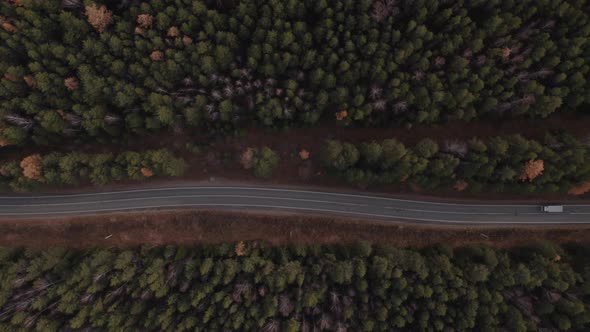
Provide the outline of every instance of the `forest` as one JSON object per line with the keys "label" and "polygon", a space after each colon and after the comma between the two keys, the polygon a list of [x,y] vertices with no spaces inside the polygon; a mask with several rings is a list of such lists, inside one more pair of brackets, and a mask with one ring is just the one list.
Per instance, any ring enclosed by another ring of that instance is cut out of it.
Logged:
{"label": "forest", "polygon": [[231,244],[203,245],[195,247],[153,247],[76,250],[55,248],[43,251],[30,249],[0,248],[0,331],[118,330],[143,331],[389,331],[393,330],[406,331],[587,331],[590,327],[590,311],[587,305],[590,294],[590,265],[587,258],[590,253],[589,247],[560,247],[546,242],[508,250],[475,245],[453,249],[442,245],[418,250],[360,243],[352,245],[308,246],[270,246],[262,242],[240,242]]}
{"label": "forest", "polygon": [[111,153],[91,154],[74,152],[66,153],[53,152],[45,155],[35,154],[4,164],[0,170],[0,187],[7,186],[14,191],[21,192],[33,191],[41,186],[53,186],[76,185],[90,183],[97,186],[105,185],[112,182],[126,180],[140,180],[159,175],[166,176],[181,176],[186,168],[186,163],[182,158],[176,157],[169,150],[161,149],[160,150],[136,151],[128,151],[115,155]]}
{"label": "forest", "polygon": [[519,135],[492,137],[485,141],[475,138],[469,141],[448,140],[440,144],[428,138],[423,139],[414,146],[408,147],[395,139],[367,142],[356,145],[335,140],[326,141],[322,152],[323,164],[331,173],[339,176],[354,184],[413,182],[425,188],[453,187],[459,191],[467,190],[476,192],[484,189],[494,191],[532,192],[536,191],[582,193],[590,190],[587,181],[590,176],[590,148],[567,134],[553,135],[547,134],[543,141],[529,140]]}
{"label": "forest", "polygon": [[0,145],[47,144],[84,141],[101,142],[116,141],[118,137],[167,130],[175,132],[226,132],[252,125],[274,128],[311,126],[324,119],[346,126],[391,126],[403,124],[443,122],[456,119],[527,117],[545,117],[551,114],[584,112],[589,106],[590,4],[587,0],[547,0],[527,1],[487,0],[277,0],[231,1],[156,0],[152,1],[10,0],[0,2]]}

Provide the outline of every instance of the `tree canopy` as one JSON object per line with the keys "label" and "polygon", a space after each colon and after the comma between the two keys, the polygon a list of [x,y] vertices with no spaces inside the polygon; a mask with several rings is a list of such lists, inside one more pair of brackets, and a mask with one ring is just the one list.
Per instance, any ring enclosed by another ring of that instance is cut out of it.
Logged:
{"label": "tree canopy", "polygon": [[18,330],[51,331],[96,329],[100,330],[185,331],[392,331],[463,331],[468,330],[487,331],[588,330],[590,326],[588,303],[590,291],[590,270],[587,247],[564,249],[547,243],[509,250],[501,250],[479,245],[453,249],[441,246],[417,250],[367,244],[322,246],[272,246],[257,242],[240,242],[236,244],[205,245],[191,248],[170,246],[158,247],[92,249],[82,251],[54,248],[43,251],[0,248],[0,330]]}

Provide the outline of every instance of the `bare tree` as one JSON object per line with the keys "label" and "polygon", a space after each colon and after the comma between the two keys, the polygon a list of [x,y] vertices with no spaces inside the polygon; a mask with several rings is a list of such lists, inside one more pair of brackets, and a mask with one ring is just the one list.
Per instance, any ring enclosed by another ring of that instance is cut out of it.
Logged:
{"label": "bare tree", "polygon": [[373,3],[373,6],[371,15],[377,22],[381,22],[391,15],[396,13],[396,7],[395,9],[396,0],[378,0]]}
{"label": "bare tree", "polygon": [[419,70],[415,72],[413,76],[413,79],[417,81],[422,81],[425,77],[425,73],[422,71]]}
{"label": "bare tree", "polygon": [[487,57],[484,55],[480,55],[476,57],[475,63],[477,66],[481,66],[485,65],[487,61]]}
{"label": "bare tree", "polygon": [[187,76],[188,77],[186,77],[182,80],[182,84],[187,87],[190,87],[194,85],[194,82],[192,78]]}
{"label": "bare tree", "polygon": [[219,100],[223,99],[223,97],[220,91],[218,90],[214,90],[211,92],[211,96],[214,100],[221,101]]}
{"label": "bare tree", "polygon": [[334,291],[329,292],[330,310],[337,315],[338,315],[342,312],[342,307],[339,295]]}
{"label": "bare tree", "polygon": [[278,332],[280,329],[280,321],[279,321],[275,319],[271,319],[263,328],[263,332]]}
{"label": "bare tree", "polygon": [[346,332],[348,331],[348,327],[343,323],[341,323],[341,322],[337,324],[335,331],[338,332]]}
{"label": "bare tree", "polygon": [[34,123],[32,119],[29,119],[24,117],[20,115],[12,114],[8,115],[4,117],[7,122],[20,127],[26,130],[28,130],[32,129]]}
{"label": "bare tree", "polygon": [[106,114],[104,118],[104,121],[108,124],[112,125],[117,123],[121,121],[121,117],[117,115],[111,114]]}
{"label": "bare tree", "polygon": [[372,85],[369,92],[369,98],[372,100],[376,100],[380,98],[382,94],[382,88],[376,85]]}
{"label": "bare tree", "polygon": [[444,142],[444,151],[450,153],[458,155],[462,157],[465,157],[468,151],[468,146],[466,142],[457,140],[448,140]]}
{"label": "bare tree", "polygon": [[286,317],[290,314],[294,307],[294,306],[289,296],[285,294],[281,294],[279,297],[279,311],[282,315]]}
{"label": "bare tree", "polygon": [[231,99],[234,95],[235,90],[234,89],[232,85],[226,85],[223,90],[223,92],[226,98],[230,98]]}
{"label": "bare tree", "polygon": [[382,99],[378,100],[373,103],[373,108],[376,110],[380,111],[384,111],[386,108],[387,104],[386,100]]}
{"label": "bare tree", "polygon": [[408,103],[405,101],[401,101],[396,103],[395,103],[392,108],[395,113],[398,113],[406,111],[408,108]]}
{"label": "bare tree", "polygon": [[79,9],[83,7],[83,5],[82,0],[62,0],[61,4],[62,8],[67,9]]}
{"label": "bare tree", "polygon": [[322,314],[322,315],[319,321],[319,326],[320,330],[330,330],[333,324],[332,320],[330,316],[326,314]]}

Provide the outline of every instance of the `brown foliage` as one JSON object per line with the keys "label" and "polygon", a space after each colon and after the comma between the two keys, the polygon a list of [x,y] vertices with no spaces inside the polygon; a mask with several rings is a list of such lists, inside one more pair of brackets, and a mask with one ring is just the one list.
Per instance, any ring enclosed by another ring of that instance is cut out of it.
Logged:
{"label": "brown foliage", "polygon": [[85,15],[87,16],[88,22],[93,27],[99,32],[104,32],[108,26],[113,23],[113,15],[111,11],[110,11],[103,5],[99,7],[95,4],[91,4],[93,5],[86,6]]}
{"label": "brown foliage", "polygon": [[344,110],[337,112],[336,115],[335,114],[337,120],[340,121],[344,119],[348,116],[348,114],[346,110]]}
{"label": "brown foliage", "polygon": [[454,184],[453,188],[458,191],[463,191],[468,187],[469,183],[463,180],[459,180]]}
{"label": "brown foliage", "polygon": [[590,179],[572,188],[568,191],[568,194],[573,195],[581,195],[585,193],[590,191]]}
{"label": "brown foliage", "polygon": [[77,78],[75,77],[69,77],[64,80],[64,84],[67,88],[68,90],[73,91],[78,89],[79,87],[79,82]]}
{"label": "brown foliage", "polygon": [[8,0],[8,2],[12,4],[14,6],[18,7],[22,6],[22,1],[20,0]]}
{"label": "brown foliage", "polygon": [[512,49],[508,47],[504,47],[502,50],[502,57],[505,61],[506,60],[509,58],[512,53]]}
{"label": "brown foliage", "polygon": [[39,154],[35,154],[26,157],[21,161],[20,166],[23,171],[23,176],[29,179],[36,180],[40,180],[42,172],[42,159]]}
{"label": "brown foliage", "polygon": [[253,166],[253,162],[254,150],[251,148],[247,148],[242,154],[240,160],[240,164],[246,169],[251,169]]}
{"label": "brown foliage", "polygon": [[148,14],[139,14],[137,18],[137,23],[138,23],[140,27],[147,29],[151,28],[153,24],[154,18],[154,17]]}
{"label": "brown foliage", "polygon": [[172,37],[178,37],[180,34],[180,32],[177,27],[173,26],[168,29],[167,36]]}
{"label": "brown foliage", "polygon": [[145,177],[152,177],[154,174],[153,170],[145,167],[140,169],[141,174]]}
{"label": "brown foliage", "polygon": [[145,36],[145,30],[140,27],[135,27],[134,33],[142,36]]}
{"label": "brown foliage", "polygon": [[519,178],[523,181],[527,181],[531,182],[537,177],[543,173],[544,169],[544,161],[542,160],[529,160],[524,166],[523,170]]}
{"label": "brown foliage", "polygon": [[308,160],[310,157],[310,152],[308,150],[304,149],[302,149],[299,153],[299,158],[300,156],[301,160]]}
{"label": "brown foliage", "polygon": [[157,51],[153,51],[150,55],[150,59],[154,61],[162,61],[164,59],[164,55],[163,52],[159,51],[155,50]]}
{"label": "brown foliage", "polygon": [[6,21],[1,24],[3,29],[9,32],[10,33],[14,33],[18,32],[18,28],[12,24]]}
{"label": "brown foliage", "polygon": [[193,43],[193,39],[191,37],[187,36],[183,36],[182,40],[185,45],[189,45]]}
{"label": "brown foliage", "polygon": [[34,88],[37,86],[37,82],[33,75],[25,75],[23,78],[23,79],[28,86],[32,88]]}
{"label": "brown foliage", "polygon": [[235,251],[236,255],[240,257],[245,255],[246,253],[246,247],[244,242],[243,241],[239,241],[235,246]]}
{"label": "brown foliage", "polygon": [[4,76],[4,78],[12,82],[15,82],[19,79],[14,75],[9,73],[5,73]]}

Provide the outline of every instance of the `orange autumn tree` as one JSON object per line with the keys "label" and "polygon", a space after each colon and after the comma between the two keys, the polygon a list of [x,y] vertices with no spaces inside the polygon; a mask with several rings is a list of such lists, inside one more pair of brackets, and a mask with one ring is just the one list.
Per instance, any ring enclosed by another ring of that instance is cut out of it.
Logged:
{"label": "orange autumn tree", "polygon": [[35,154],[26,157],[21,161],[20,166],[23,171],[23,176],[29,179],[34,180],[40,180],[42,172],[42,159],[39,154]]}
{"label": "orange autumn tree", "polygon": [[37,82],[33,75],[25,75],[23,78],[23,79],[27,85],[28,86],[32,88],[34,88],[37,86]]}
{"label": "orange autumn tree", "polygon": [[183,36],[182,40],[185,45],[189,45],[193,43],[193,39],[191,37],[187,36]]}
{"label": "orange autumn tree", "polygon": [[159,51],[155,50],[157,51],[153,51],[150,55],[151,60],[156,61],[162,61],[164,59],[164,55],[163,52]]}
{"label": "orange autumn tree", "polygon": [[458,180],[453,187],[456,191],[463,191],[468,188],[469,183],[463,180]]}
{"label": "orange autumn tree", "polygon": [[10,33],[14,33],[18,32],[18,29],[12,24],[9,22],[5,21],[0,23],[3,29]]}
{"label": "orange autumn tree", "polygon": [[240,257],[245,255],[246,253],[246,247],[244,242],[243,241],[239,241],[235,246],[235,251],[236,255]]}
{"label": "orange autumn tree", "polygon": [[534,179],[542,174],[544,170],[544,161],[542,160],[529,160],[524,166],[523,170],[519,178],[523,181],[527,181],[532,182]]}
{"label": "orange autumn tree", "polygon": [[335,114],[337,120],[340,121],[344,119],[348,116],[348,112],[345,110],[344,110],[337,112],[336,115]]}
{"label": "orange autumn tree", "polygon": [[68,90],[72,91],[77,90],[79,86],[79,82],[77,78],[75,77],[69,77],[64,80],[64,84],[67,88]]}
{"label": "orange autumn tree", "polygon": [[177,27],[173,26],[169,28],[167,32],[167,36],[172,37],[178,37],[180,34],[180,32]]}
{"label": "orange autumn tree", "polygon": [[87,17],[87,22],[99,32],[104,32],[108,26],[113,23],[113,13],[107,9],[104,5],[100,6],[100,7],[95,4],[91,4],[85,8],[85,14]]}
{"label": "orange autumn tree", "polygon": [[245,169],[250,169],[253,167],[253,163],[254,151],[252,148],[247,148],[242,154],[240,159],[240,163],[244,168]]}
{"label": "orange autumn tree", "polygon": [[308,150],[304,149],[302,149],[299,153],[299,158],[300,156],[301,160],[308,160],[310,156],[310,152]]}
{"label": "orange autumn tree", "polygon": [[148,14],[139,14],[137,18],[137,22],[141,28],[148,29],[152,27],[154,19],[154,17]]}
{"label": "orange autumn tree", "polygon": [[154,174],[153,170],[149,168],[145,167],[144,167],[140,169],[141,174],[145,177],[152,177]]}
{"label": "orange autumn tree", "polygon": [[590,179],[589,179],[576,186],[572,188],[568,191],[568,194],[573,195],[581,195],[590,191]]}

